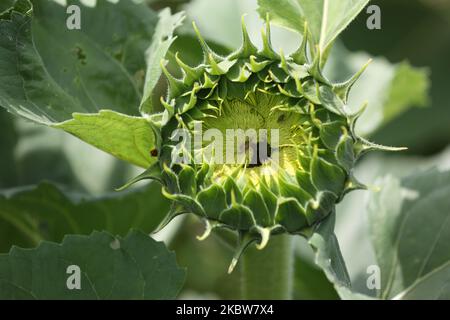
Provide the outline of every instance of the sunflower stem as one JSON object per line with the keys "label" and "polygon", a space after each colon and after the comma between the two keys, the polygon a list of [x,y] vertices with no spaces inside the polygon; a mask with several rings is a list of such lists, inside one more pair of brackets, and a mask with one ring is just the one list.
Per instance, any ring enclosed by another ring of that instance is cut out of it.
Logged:
{"label": "sunflower stem", "polygon": [[241,269],[242,277],[242,298],[250,300],[268,299],[277,300],[292,299],[293,279],[293,249],[292,236],[288,235],[278,235],[271,238],[267,246],[262,250],[258,250],[253,246],[247,249],[242,258],[242,265]]}

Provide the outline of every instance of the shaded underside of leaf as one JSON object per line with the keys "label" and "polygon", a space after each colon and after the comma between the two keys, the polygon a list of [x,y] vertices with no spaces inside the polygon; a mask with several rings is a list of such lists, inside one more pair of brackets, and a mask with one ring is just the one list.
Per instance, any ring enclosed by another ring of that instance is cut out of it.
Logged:
{"label": "shaded underside of leaf", "polygon": [[[15,247],[8,254],[0,255],[0,299],[93,299],[97,300],[110,299],[171,299],[175,298],[184,281],[184,271],[177,267],[174,254],[169,252],[162,243],[157,242],[141,232],[131,231],[125,238],[115,237],[105,232],[95,232],[88,236],[70,235],[65,237],[61,245],[49,242],[42,242],[37,249],[22,249]],[[68,286],[70,274],[68,266],[77,266],[80,270],[80,290],[70,290]]]}
{"label": "shaded underside of leaf", "polygon": [[113,234],[124,236],[132,227],[149,233],[156,229],[169,210],[169,202],[160,195],[160,185],[153,183],[141,190],[136,190],[99,198],[88,198],[64,192],[49,183],[43,183],[32,189],[20,191],[12,191],[5,196],[0,196],[0,252],[6,252],[13,245],[18,245],[22,247],[34,247],[42,240],[60,242],[66,234],[89,234],[94,230],[105,230]]}

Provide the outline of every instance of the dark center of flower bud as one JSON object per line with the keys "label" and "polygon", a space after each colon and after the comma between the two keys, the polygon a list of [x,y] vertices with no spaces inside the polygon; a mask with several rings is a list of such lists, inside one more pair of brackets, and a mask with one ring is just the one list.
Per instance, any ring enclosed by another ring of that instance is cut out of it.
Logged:
{"label": "dark center of flower bud", "polygon": [[248,164],[247,163],[247,168],[254,168],[259,167],[266,163],[270,160],[271,154],[271,148],[270,144],[266,141],[260,141],[253,144],[247,139],[245,148],[250,160]]}

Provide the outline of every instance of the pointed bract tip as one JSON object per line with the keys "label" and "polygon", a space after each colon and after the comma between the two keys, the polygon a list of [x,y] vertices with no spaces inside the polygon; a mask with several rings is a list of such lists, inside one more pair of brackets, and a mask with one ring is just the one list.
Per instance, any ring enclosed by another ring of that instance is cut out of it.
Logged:
{"label": "pointed bract tip", "polygon": [[259,250],[261,250],[265,248],[269,241],[270,237],[270,233],[271,233],[270,229],[264,228],[258,228],[258,230],[257,230],[260,235],[261,239],[259,243],[256,244],[256,248]]}
{"label": "pointed bract tip", "polygon": [[197,36],[201,37],[201,35],[197,25],[195,21],[192,21],[192,26],[194,30],[197,35]]}
{"label": "pointed bract tip", "polygon": [[367,190],[368,188],[368,186],[360,182],[353,176],[351,176],[349,180],[347,182],[345,186],[346,192],[348,192],[358,190]]}
{"label": "pointed bract tip", "polygon": [[211,233],[211,232],[213,229],[213,225],[207,220],[205,220],[205,230],[203,234],[199,236],[196,237],[198,241],[203,241],[208,238]]}
{"label": "pointed bract tip", "polygon": [[385,146],[373,143],[363,138],[359,138],[360,142],[362,145],[362,150],[363,152],[370,151],[383,151],[398,152],[408,150],[408,148],[406,147],[397,147]]}
{"label": "pointed bract tip", "polygon": [[201,34],[199,29],[196,24],[194,20],[192,23],[194,30],[202,48],[205,58],[204,57],[205,61],[204,60],[205,64],[208,60],[209,55],[212,54],[215,59],[219,59],[220,58],[219,55],[218,55],[212,51]]}
{"label": "pointed bract tip", "polygon": [[163,58],[161,59],[160,60],[160,66],[163,70],[163,72],[165,68],[167,63],[168,63],[168,60],[167,60]]}
{"label": "pointed bract tip", "polygon": [[245,21],[245,18],[246,14],[243,14],[241,17],[241,26],[243,37],[244,45],[246,41],[246,40],[250,38],[249,37]]}
{"label": "pointed bract tip", "polygon": [[228,270],[228,274],[231,274],[234,270],[238,262],[238,259],[237,258],[233,258],[229,266]]}
{"label": "pointed bract tip", "polygon": [[375,185],[368,185],[368,190],[369,190],[376,193],[380,192],[383,189],[379,186]]}
{"label": "pointed bract tip", "polygon": [[358,79],[362,74],[368,67],[373,61],[373,60],[371,57],[360,69],[356,74],[355,76],[358,76]]}
{"label": "pointed bract tip", "polygon": [[308,38],[308,24],[305,20],[304,27],[304,29],[303,38],[299,48],[293,53],[292,53],[290,57],[294,60],[294,62],[300,65],[308,64],[308,56],[307,52]]}
{"label": "pointed bract tip", "polygon": [[308,68],[310,73],[314,76],[315,79],[325,84],[330,85],[331,85],[330,81],[327,79],[325,77],[322,73],[321,67],[322,57],[322,53],[319,46],[317,44],[316,47],[316,51],[312,65]]}
{"label": "pointed bract tip", "polygon": [[186,88],[182,80],[175,78],[168,70],[166,66],[167,62],[167,60],[163,59],[161,59],[160,64],[162,72],[163,72],[167,79],[169,84],[169,89],[170,97],[178,96],[182,91]]}
{"label": "pointed bract tip", "polygon": [[114,191],[119,192],[123,191],[130,187],[130,184],[126,183],[128,184],[125,184],[124,186],[117,188],[114,189]]}
{"label": "pointed bract tip", "polygon": [[187,86],[192,86],[193,83],[201,77],[202,71],[202,67],[192,67],[183,62],[178,51],[175,54],[175,58],[176,62],[183,72],[184,74],[183,83]]}
{"label": "pointed bract tip", "polygon": [[339,97],[345,102],[347,102],[350,91],[353,86],[361,76],[370,64],[372,63],[373,59],[369,59],[360,69],[360,70],[349,79],[345,82],[334,85],[334,90]]}
{"label": "pointed bract tip", "polygon": [[242,31],[243,43],[241,47],[236,53],[231,55],[230,59],[234,59],[242,57],[243,58],[249,57],[249,56],[257,54],[258,50],[254,45],[251,40],[246,27],[245,18],[246,14],[241,15],[241,27]]}
{"label": "pointed bract tip", "polygon": [[353,115],[358,116],[359,116],[363,114],[368,107],[369,103],[369,101],[367,100],[365,100],[359,110]]}
{"label": "pointed bract tip", "polygon": [[129,181],[123,186],[119,188],[114,189],[119,192],[127,189],[134,184],[143,180],[153,180],[157,181],[161,183],[161,180],[159,176],[158,178],[158,172],[159,170],[156,164],[153,165],[149,167],[149,168],[139,175],[135,177]]}
{"label": "pointed bract tip", "polygon": [[284,54],[284,52],[283,48],[280,48],[279,56],[280,56],[281,61],[281,65],[280,65],[283,70],[288,74],[289,74],[289,69],[286,58]]}
{"label": "pointed bract tip", "polygon": [[265,28],[263,27],[262,26],[261,33],[263,44],[263,46],[262,55],[270,59],[279,59],[278,55],[274,50],[272,46],[271,39],[271,32],[270,21],[268,18],[268,14],[266,17],[266,23]]}
{"label": "pointed bract tip", "polygon": [[353,113],[348,116],[350,120],[353,124],[352,128],[354,129],[354,125],[357,120],[362,116],[368,107],[369,103],[367,100],[365,101],[364,101],[362,105],[357,111]]}

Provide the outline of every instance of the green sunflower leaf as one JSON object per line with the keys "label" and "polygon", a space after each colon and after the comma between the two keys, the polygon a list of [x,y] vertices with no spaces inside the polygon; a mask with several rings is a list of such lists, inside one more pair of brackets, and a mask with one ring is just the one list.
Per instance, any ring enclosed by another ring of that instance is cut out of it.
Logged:
{"label": "green sunflower leaf", "polygon": [[389,176],[379,181],[380,192],[373,194],[369,202],[368,211],[370,232],[377,262],[381,271],[381,289],[378,297],[385,299],[450,299],[450,203],[448,195],[450,194],[450,172],[432,169],[424,172],[414,174],[402,179]]}
{"label": "green sunflower leaf", "polygon": [[129,116],[108,110],[103,110],[95,114],[73,114],[73,119],[53,125],[53,127],[61,129],[102,150],[120,159],[144,168],[147,168],[156,161],[156,157],[151,157],[151,150],[155,147],[154,135],[151,127],[148,121],[141,117],[137,117]]}
{"label": "green sunflower leaf", "polygon": [[184,281],[185,272],[176,265],[174,254],[169,252],[162,243],[155,241],[147,235],[137,231],[131,231],[125,238],[116,237],[106,232],[94,232],[89,236],[72,235],[66,236],[60,245],[52,242],[43,242],[35,249],[22,249],[14,246],[8,254],[0,255],[0,299],[83,299],[96,300],[119,299],[175,299]]}
{"label": "green sunflower leaf", "polygon": [[0,76],[2,80],[0,87],[0,105],[12,113],[37,123],[48,124],[56,123],[71,119],[73,113],[95,113],[105,108],[129,115],[138,115],[144,78],[145,62],[143,53],[151,41],[157,19],[157,15],[144,4],[137,4],[131,1],[120,1],[115,4],[108,1],[98,1],[95,7],[84,6],[80,1],[74,0],[69,3],[80,7],[81,23],[80,29],[71,30],[65,25],[68,18],[65,7],[53,1],[20,1],[16,3],[28,3],[29,10],[25,12],[17,7],[0,17],[0,31],[2,35],[0,42]]}

